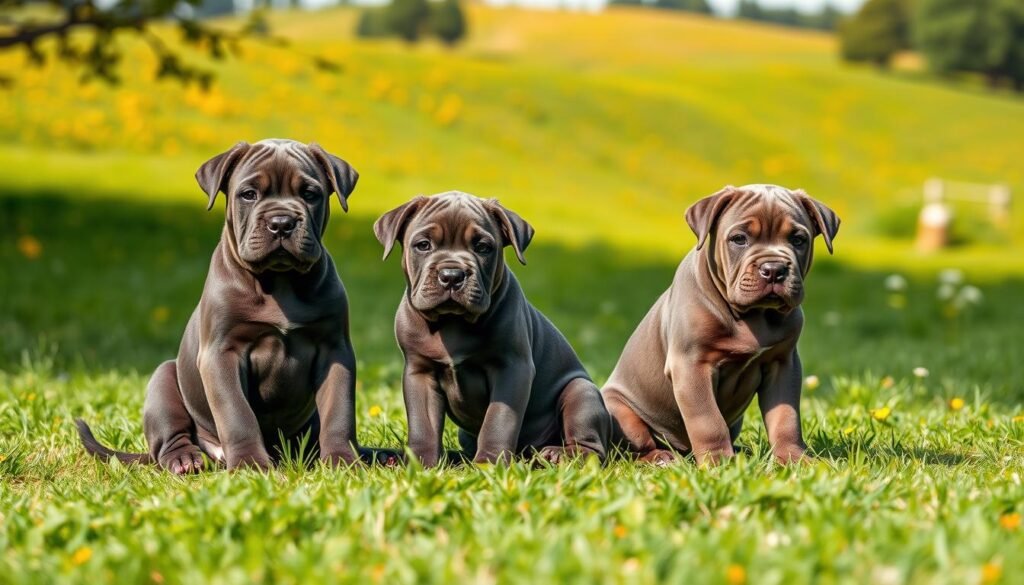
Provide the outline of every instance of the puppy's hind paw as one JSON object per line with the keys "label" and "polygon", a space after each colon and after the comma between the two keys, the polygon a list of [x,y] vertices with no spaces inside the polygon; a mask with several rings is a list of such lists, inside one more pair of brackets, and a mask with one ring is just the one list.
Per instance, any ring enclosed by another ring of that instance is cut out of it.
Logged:
{"label": "puppy's hind paw", "polygon": [[200,449],[193,445],[189,445],[174,450],[161,456],[158,463],[164,468],[177,475],[183,475],[201,472],[204,466],[204,461]]}
{"label": "puppy's hind paw", "polygon": [[560,465],[577,460],[584,461],[592,457],[596,457],[601,460],[601,455],[592,449],[580,446],[549,446],[542,448],[536,452],[535,459],[541,462],[546,462],[552,465]]}

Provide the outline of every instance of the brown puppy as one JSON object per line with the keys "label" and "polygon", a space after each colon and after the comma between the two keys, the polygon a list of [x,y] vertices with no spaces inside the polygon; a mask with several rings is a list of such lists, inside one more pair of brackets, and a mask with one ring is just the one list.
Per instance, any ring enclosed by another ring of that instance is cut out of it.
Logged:
{"label": "brown puppy", "polygon": [[86,450],[102,458],[116,457],[124,461],[156,462],[175,473],[189,473],[202,468],[201,452],[231,468],[246,465],[264,468],[272,464],[271,447],[279,446],[279,435],[292,439],[310,431],[323,461],[349,463],[358,459],[355,430],[355,359],[350,339],[347,295],[321,239],[329,219],[329,194],[337,193],[343,210],[359,176],[349,164],[314,144],[305,145],[289,140],[265,140],[252,145],[243,142],[201,166],[196,176],[212,207],[219,192],[227,195],[227,213],[221,240],[213,254],[202,297],[186,327],[177,359],[160,364],[149,382],[144,409],[144,430],[150,449],[149,455],[117,453],[99,444],[83,421],[77,421]]}
{"label": "brown puppy", "polygon": [[614,439],[644,460],[662,464],[674,458],[673,451],[694,453],[699,462],[731,455],[747,407],[756,393],[774,456],[783,463],[805,456],[799,412],[802,372],[796,345],[802,326],[803,279],[811,267],[814,237],[821,233],[830,253],[840,222],[834,212],[802,191],[767,185],[751,185],[739,188],[729,187],[692,205],[686,212],[686,220],[698,238],[697,246],[682,260],[670,288],[659,298],[629,340],[602,394],[614,421]]}
{"label": "brown puppy", "polygon": [[426,466],[436,465],[442,456],[442,435],[446,413],[458,425],[461,455],[479,462],[505,461],[514,454],[537,454],[554,463],[573,453],[605,456],[610,420],[598,391],[564,336],[537,310],[528,303],[514,275],[504,262],[502,248],[512,245],[520,262],[535,230],[520,217],[496,203],[456,191],[430,197],[418,197],[381,217],[373,227],[388,256],[396,241],[402,242],[407,288],[396,315],[396,337],[405,356],[404,397],[408,414],[410,451]]}

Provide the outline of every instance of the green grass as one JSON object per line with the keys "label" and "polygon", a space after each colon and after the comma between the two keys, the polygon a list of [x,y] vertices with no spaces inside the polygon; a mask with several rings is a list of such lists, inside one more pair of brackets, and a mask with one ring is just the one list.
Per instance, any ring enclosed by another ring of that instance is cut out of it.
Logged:
{"label": "green grass", "polygon": [[[1007,231],[978,228],[976,210],[963,209],[959,247],[933,256],[914,252],[907,236],[920,183],[929,176],[1008,183],[1018,194],[1024,187],[1024,101],[838,65],[829,36],[621,9],[598,15],[472,7],[471,40],[459,50],[352,41],[353,10],[273,14],[274,25],[306,51],[324,52],[346,64],[340,77],[312,72],[291,54],[250,45],[241,63],[219,65],[219,89],[208,97],[148,81],[145,53],[134,46],[121,88],[79,87],[67,69],[22,70],[15,88],[0,92],[0,251],[0,583],[366,582],[989,583],[1024,582],[1024,528],[1013,523],[1024,510],[1024,365],[1020,358],[1024,278],[1023,211],[1016,205]],[[513,266],[531,300],[567,335],[598,383],[608,376],[628,335],[662,290],[693,239],[682,218],[686,204],[724,184],[768,181],[803,187],[835,207],[845,219],[832,258],[820,252],[808,283],[807,324],[800,348],[806,372],[822,382],[804,393],[804,422],[815,461],[786,469],[772,464],[755,407],[741,435],[742,455],[717,467],[651,469],[614,458],[607,467],[334,470],[286,465],[270,474],[213,472],[190,478],[93,461],[79,447],[70,419],[85,416],[102,440],[123,449],[144,450],[140,412],[148,373],[173,353],[199,294],[223,215],[210,211],[190,176],[202,161],[238,140],[268,136],[318,140],[363,173],[348,216],[335,212],[325,240],[350,293],[358,364],[359,438],[365,444],[400,446],[407,434],[400,391],[401,360],[391,324],[403,285],[396,258],[383,263],[370,226],[375,215],[415,194],[458,188],[501,199],[539,228],[525,267]],[[983,293],[982,303],[955,312],[937,297],[939,269],[958,266]],[[908,275],[908,290],[894,297],[883,284],[892,272]],[[0,55],[1,64],[23,67],[20,56]]]}

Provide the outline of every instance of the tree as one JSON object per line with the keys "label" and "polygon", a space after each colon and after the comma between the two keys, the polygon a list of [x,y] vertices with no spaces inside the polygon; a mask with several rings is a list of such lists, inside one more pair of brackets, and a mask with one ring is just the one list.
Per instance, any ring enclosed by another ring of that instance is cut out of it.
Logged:
{"label": "tree", "polygon": [[856,14],[841,25],[840,30],[841,53],[844,59],[851,61],[869,61],[885,68],[896,53],[910,47],[910,20],[907,0],[868,0]]}
{"label": "tree", "polygon": [[914,39],[933,70],[942,73],[961,71],[984,73],[991,85],[998,85],[1002,79],[1009,80],[1017,91],[1024,91],[1024,3],[1019,0],[974,0],[967,2],[956,0],[918,0],[914,29]]}
{"label": "tree", "polygon": [[465,36],[467,27],[465,15],[458,0],[442,0],[431,6],[430,25],[432,33],[442,40],[445,44],[450,46],[455,44]]}
{"label": "tree", "polygon": [[654,0],[652,5],[656,8],[692,12],[706,14],[712,14],[712,9],[706,0]]}
{"label": "tree", "polygon": [[[214,81],[212,72],[189,64],[182,59],[177,48],[169,45],[151,29],[154,23],[170,23],[178,28],[182,42],[206,53],[216,61],[238,53],[242,39],[261,37],[280,45],[285,43],[280,39],[269,39],[261,11],[254,11],[248,21],[240,29],[232,30],[213,26],[196,17],[196,10],[202,12],[205,3],[201,0],[123,0],[98,2],[90,0],[0,0],[4,12],[0,35],[0,51],[25,49],[31,63],[42,67],[50,58],[62,61],[81,69],[83,81],[97,79],[112,84],[119,82],[118,68],[125,54],[125,45],[117,40],[124,33],[136,36],[144,41],[158,60],[157,78],[170,78],[207,87]],[[313,65],[326,70],[337,70],[337,65],[323,58],[312,57]],[[0,75],[0,82],[11,83],[11,79]],[[192,10],[181,10],[183,4]]]}
{"label": "tree", "polygon": [[393,0],[385,9],[388,26],[392,33],[411,43],[416,42],[429,25],[430,9],[427,0]]}

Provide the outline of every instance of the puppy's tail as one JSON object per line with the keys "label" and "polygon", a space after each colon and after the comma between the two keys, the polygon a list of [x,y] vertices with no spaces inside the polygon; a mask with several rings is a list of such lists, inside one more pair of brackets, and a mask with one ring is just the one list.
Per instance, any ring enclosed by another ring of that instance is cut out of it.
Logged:
{"label": "puppy's tail", "polygon": [[87,423],[81,419],[75,419],[75,423],[80,438],[84,447],[89,454],[101,460],[107,461],[114,457],[121,462],[127,464],[133,463],[144,464],[153,464],[154,462],[150,454],[146,453],[131,453],[116,451],[102,444],[96,439]]}

